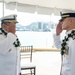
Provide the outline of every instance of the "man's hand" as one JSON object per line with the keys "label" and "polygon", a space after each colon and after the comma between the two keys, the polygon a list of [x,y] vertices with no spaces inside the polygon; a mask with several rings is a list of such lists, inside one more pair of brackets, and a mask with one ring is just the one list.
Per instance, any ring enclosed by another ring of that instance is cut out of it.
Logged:
{"label": "man's hand", "polygon": [[62,22],[59,22],[56,28],[56,35],[60,35],[60,34],[62,31]]}

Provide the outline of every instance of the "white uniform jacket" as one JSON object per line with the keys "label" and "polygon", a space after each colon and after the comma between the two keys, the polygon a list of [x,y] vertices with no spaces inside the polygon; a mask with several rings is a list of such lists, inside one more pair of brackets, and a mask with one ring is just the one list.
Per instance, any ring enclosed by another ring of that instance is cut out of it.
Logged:
{"label": "white uniform jacket", "polygon": [[[74,41],[71,37],[70,40],[66,43],[68,43],[69,49],[68,56],[66,57],[67,56],[63,56],[63,64],[62,71],[62,75],[75,75],[75,38]],[[55,45],[57,48],[61,48],[61,45],[60,36],[53,35],[54,39]],[[65,34],[67,34],[71,33],[72,30],[70,30],[70,31]]]}
{"label": "white uniform jacket", "polygon": [[8,32],[7,37],[2,34],[0,34],[0,75],[18,75],[18,74],[20,71],[20,50],[18,48],[14,47],[13,43],[15,42],[16,38],[16,36],[14,34],[10,33],[9,34]]}

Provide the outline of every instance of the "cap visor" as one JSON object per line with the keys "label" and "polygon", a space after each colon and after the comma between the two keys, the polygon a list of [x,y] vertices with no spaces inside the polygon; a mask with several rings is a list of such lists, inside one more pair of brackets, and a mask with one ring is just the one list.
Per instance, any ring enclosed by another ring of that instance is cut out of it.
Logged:
{"label": "cap visor", "polygon": [[64,20],[62,19],[58,20],[61,22]]}

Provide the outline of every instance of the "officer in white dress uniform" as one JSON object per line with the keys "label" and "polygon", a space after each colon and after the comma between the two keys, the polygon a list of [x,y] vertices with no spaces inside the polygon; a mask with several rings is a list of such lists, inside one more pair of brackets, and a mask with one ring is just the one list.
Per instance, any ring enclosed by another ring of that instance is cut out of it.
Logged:
{"label": "officer in white dress uniform", "polygon": [[20,43],[16,35],[15,36],[16,29],[15,31],[16,27],[16,22],[17,24],[16,17],[18,16],[14,15],[10,15],[3,17],[0,19],[1,21],[0,36],[0,75],[20,75],[21,71],[20,62],[20,48],[19,50]]}
{"label": "officer in white dress uniform", "polygon": [[[67,10],[69,11],[65,10],[67,11],[62,11],[61,14],[61,19],[58,24],[56,30],[56,34],[53,35],[54,39],[55,45],[58,49],[59,47],[61,51],[62,63],[61,70],[61,74],[59,75],[75,75],[75,11],[73,11]],[[63,30],[66,30],[66,35],[62,41],[60,39],[60,35]]]}

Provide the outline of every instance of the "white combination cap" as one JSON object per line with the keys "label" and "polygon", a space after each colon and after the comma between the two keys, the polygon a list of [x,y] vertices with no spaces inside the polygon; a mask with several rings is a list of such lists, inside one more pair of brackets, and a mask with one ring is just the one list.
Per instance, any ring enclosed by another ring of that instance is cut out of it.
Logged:
{"label": "white combination cap", "polygon": [[9,22],[13,22],[17,23],[16,17],[18,16],[16,14],[12,14],[12,15],[5,16],[1,18],[0,17],[1,23]]}
{"label": "white combination cap", "polygon": [[75,17],[75,11],[71,10],[62,10],[60,13],[61,17],[60,21],[63,21],[65,18],[70,17]]}

